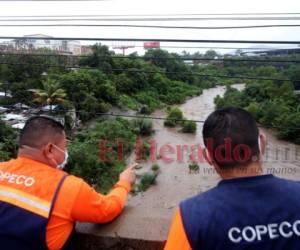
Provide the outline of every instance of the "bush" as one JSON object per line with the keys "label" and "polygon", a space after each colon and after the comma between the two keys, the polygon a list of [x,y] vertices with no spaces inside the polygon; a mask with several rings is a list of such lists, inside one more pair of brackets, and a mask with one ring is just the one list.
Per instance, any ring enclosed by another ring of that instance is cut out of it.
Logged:
{"label": "bush", "polygon": [[124,95],[120,95],[119,98],[118,105],[121,109],[126,110],[126,108],[132,109],[133,110],[137,110],[138,108],[138,104],[134,99],[127,95],[123,94]]}
{"label": "bush", "polygon": [[177,121],[172,120],[167,118],[164,122],[164,125],[168,127],[175,127],[177,123],[175,122]]}
{"label": "bush", "polygon": [[143,175],[140,181],[139,188],[140,191],[145,191],[152,185],[156,184],[156,182],[157,174],[151,173],[147,173]]}
{"label": "bush", "polygon": [[144,119],[140,118],[138,119],[133,119],[131,122],[134,129],[137,133],[137,134],[142,135],[151,135],[153,131],[153,124],[152,120],[148,119]]}
{"label": "bush", "polygon": [[196,122],[192,121],[189,121],[187,120],[183,122],[182,128],[182,132],[187,133],[195,133],[197,129],[197,125]]}
{"label": "bush", "polygon": [[159,99],[158,101],[157,93],[156,93],[152,91],[147,91],[143,92],[140,92],[135,95],[136,100],[140,103],[147,106],[149,110],[147,111],[151,112],[160,107],[161,107],[162,104]]}
{"label": "bush", "polygon": [[197,162],[193,162],[189,164],[189,171],[190,173],[195,172],[199,172],[200,167],[198,163]]}
{"label": "bush", "polygon": [[259,119],[259,110],[260,112],[259,104],[256,102],[252,102],[245,108],[250,114],[251,112],[251,114],[255,119]]}
{"label": "bush", "polygon": [[290,114],[290,113],[283,114],[280,118],[281,123],[280,124],[279,131],[278,135],[280,139],[286,139],[294,142],[300,144],[300,112]]}
{"label": "bush", "polygon": [[160,166],[156,163],[152,165],[151,169],[153,172],[157,172],[160,168]]}
{"label": "bush", "polygon": [[142,151],[142,158],[143,160],[147,160],[149,158],[150,152],[150,144],[147,142],[149,141],[143,140]]}
{"label": "bush", "polygon": [[139,112],[142,114],[150,114],[151,112],[151,111],[147,105],[142,105],[142,107],[141,107]]}
{"label": "bush", "polygon": [[108,112],[112,107],[112,106],[111,104],[106,102],[103,102],[99,104],[99,112],[104,113]]}
{"label": "bush", "polygon": [[261,109],[259,121],[262,124],[266,126],[277,126],[280,115],[285,113],[289,113],[289,107],[288,107],[281,103],[277,101],[269,100],[270,101],[266,101],[261,104]]}
{"label": "bush", "polygon": [[166,126],[173,127],[177,125],[178,124],[182,123],[183,118],[183,114],[181,110],[178,108],[174,108],[170,110],[166,120],[165,119],[164,125]]}
{"label": "bush", "polygon": [[217,95],[214,100],[217,109],[222,108],[235,106],[236,107],[243,107],[244,103],[242,92],[241,92],[236,89],[229,87],[227,87],[227,89],[225,93],[223,98],[218,95]]}

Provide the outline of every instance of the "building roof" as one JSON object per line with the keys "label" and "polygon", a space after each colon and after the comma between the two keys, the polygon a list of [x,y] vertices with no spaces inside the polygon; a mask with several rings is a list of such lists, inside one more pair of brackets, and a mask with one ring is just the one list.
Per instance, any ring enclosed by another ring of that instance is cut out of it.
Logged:
{"label": "building roof", "polygon": [[41,34],[32,34],[30,35],[24,35],[24,37],[35,37],[48,38],[52,38],[52,36],[45,35]]}
{"label": "building roof", "polygon": [[20,122],[20,123],[13,124],[12,127],[18,129],[24,129],[22,128],[26,125],[25,124],[24,122]]}

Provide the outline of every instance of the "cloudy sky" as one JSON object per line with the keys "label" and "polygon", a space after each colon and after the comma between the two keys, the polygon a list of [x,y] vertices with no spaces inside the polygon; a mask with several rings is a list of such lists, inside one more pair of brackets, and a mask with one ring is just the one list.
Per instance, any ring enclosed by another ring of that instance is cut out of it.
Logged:
{"label": "cloudy sky", "polygon": [[[103,1],[0,1],[0,12],[1,20],[9,18],[3,16],[35,16],[68,15],[123,15],[182,14],[221,13],[300,13],[300,0],[290,0],[286,1],[278,0],[253,0],[249,1],[237,0],[184,0],[107,0]],[[0,32],[1,36],[21,36],[31,34],[44,34],[59,37],[85,37],[128,38],[147,38],[154,39],[164,38],[187,39],[193,39],[266,40],[279,40],[300,41],[300,27],[262,28],[253,29],[211,30],[166,29],[142,28],[98,27],[0,27]],[[227,21],[222,20],[212,21],[203,20],[199,21],[194,20],[192,21],[182,21],[128,22],[121,22],[105,21],[100,24],[122,24],[192,26],[228,26],[251,25],[280,24],[300,24],[300,20],[278,20],[272,21],[268,20],[260,21],[255,20],[247,21]],[[261,45],[217,44],[219,45],[207,44],[186,44],[177,44],[175,45],[192,46],[211,46],[244,47],[260,46]],[[94,22],[76,21],[78,22],[63,21],[62,23],[96,24]],[[2,21],[1,24],[24,24],[24,22],[20,22]],[[131,45],[141,45],[141,43],[128,43]],[[41,22],[31,22],[31,24],[41,24]],[[292,16],[300,18],[300,14]],[[162,43],[162,45],[171,45],[168,43]],[[60,23],[58,22],[48,22],[48,24],[53,23]],[[281,45],[274,45],[278,47]]]}

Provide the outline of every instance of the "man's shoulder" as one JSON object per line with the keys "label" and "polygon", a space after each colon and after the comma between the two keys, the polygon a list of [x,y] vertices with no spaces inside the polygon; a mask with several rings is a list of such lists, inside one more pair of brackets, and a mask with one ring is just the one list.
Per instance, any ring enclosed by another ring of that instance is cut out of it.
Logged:
{"label": "man's shoulder", "polygon": [[300,190],[300,181],[296,180],[292,180],[279,177],[274,177],[274,179],[277,184],[280,188],[295,189],[295,190],[300,191],[299,188]]}
{"label": "man's shoulder", "polygon": [[58,196],[58,201],[60,204],[64,204],[64,206],[72,207],[83,185],[84,181],[80,178],[77,177],[73,175],[67,175],[67,176],[64,181]]}
{"label": "man's shoulder", "polygon": [[215,200],[215,198],[218,194],[218,186],[215,187],[210,189],[204,192],[191,197],[184,200],[180,203],[180,206],[186,206],[191,208],[195,205],[204,204],[211,204],[210,201]]}
{"label": "man's shoulder", "polygon": [[83,185],[84,181],[83,179],[73,175],[69,174],[68,174],[64,182],[64,187],[71,188],[79,188]]}
{"label": "man's shoulder", "polygon": [[3,167],[7,166],[11,164],[15,161],[17,160],[15,159],[11,159],[7,161],[4,161],[0,162],[0,168]]}
{"label": "man's shoulder", "polygon": [[[216,203],[218,203],[219,198],[222,198],[225,194],[226,196],[228,190],[224,190],[218,186],[215,187],[207,191],[186,199],[181,202],[179,206],[183,206],[191,208],[195,206],[197,206],[198,210],[200,205],[206,207],[204,206],[210,205],[210,206]],[[273,190],[272,191],[280,189],[286,193],[293,193],[293,191],[299,194],[300,196],[300,181],[286,179],[279,177],[274,177],[271,185]],[[271,186],[267,186],[268,189]],[[234,190],[235,192],[238,190]],[[230,190],[233,191],[233,189]]]}

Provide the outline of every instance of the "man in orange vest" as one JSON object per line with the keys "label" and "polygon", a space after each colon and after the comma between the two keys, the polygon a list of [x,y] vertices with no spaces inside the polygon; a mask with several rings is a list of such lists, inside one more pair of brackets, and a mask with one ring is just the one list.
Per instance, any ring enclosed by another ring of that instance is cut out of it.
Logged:
{"label": "man in orange vest", "polygon": [[65,244],[71,233],[76,221],[102,223],[111,221],[120,214],[125,204],[132,185],[136,178],[134,169],[136,164],[130,166],[120,174],[119,180],[108,195],[99,194],[83,180],[74,176],[66,174],[62,169],[68,159],[66,137],[63,126],[58,122],[49,117],[37,116],[27,121],[20,135],[18,157],[7,162],[0,163],[0,235],[1,249],[23,250],[42,249],[57,249],[68,248]]}

